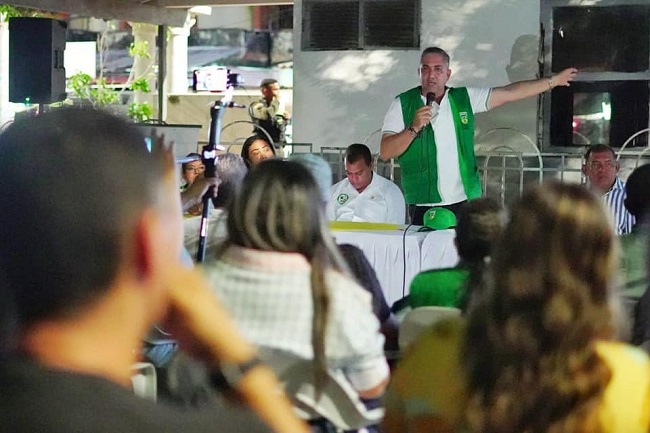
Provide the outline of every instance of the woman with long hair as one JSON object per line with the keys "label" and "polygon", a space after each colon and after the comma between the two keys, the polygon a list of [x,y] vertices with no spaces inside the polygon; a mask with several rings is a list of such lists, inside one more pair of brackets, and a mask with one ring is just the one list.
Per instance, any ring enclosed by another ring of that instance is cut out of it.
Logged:
{"label": "woman with long hair", "polygon": [[410,432],[543,433],[650,432],[650,363],[645,353],[629,345],[614,342],[616,296],[610,289],[617,262],[616,241],[609,218],[599,198],[579,185],[547,183],[527,191],[510,211],[510,219],[494,249],[485,281],[472,295],[467,318],[459,317],[439,322],[424,332],[403,358],[393,376],[386,397],[385,433]]}
{"label": "woman with long hair", "polygon": [[493,275],[484,297],[469,315],[462,356],[466,373],[468,402],[467,417],[470,430],[483,433],[558,432],[647,432],[650,425],[650,367],[646,355],[630,346],[612,341],[615,332],[611,304],[614,297],[610,290],[617,262],[617,247],[610,221],[597,198],[579,185],[551,183],[534,188],[524,195],[512,210],[511,217],[493,258]]}
{"label": "woman with long hair", "polygon": [[304,359],[314,359],[318,382],[322,382],[328,368],[342,370],[362,398],[373,398],[381,395],[389,374],[383,351],[383,337],[380,333],[378,321],[372,312],[370,295],[346,275],[346,267],[329,232],[317,183],[307,169],[295,162],[270,159],[252,168],[228,211],[228,237],[217,255],[217,261],[207,267],[215,291],[230,310],[241,331],[258,345],[290,352]]}

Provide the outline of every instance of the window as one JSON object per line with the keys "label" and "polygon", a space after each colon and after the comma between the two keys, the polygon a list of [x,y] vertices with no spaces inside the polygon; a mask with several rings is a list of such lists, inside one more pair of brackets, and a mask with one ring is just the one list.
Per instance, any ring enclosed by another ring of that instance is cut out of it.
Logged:
{"label": "window", "polygon": [[[607,144],[618,148],[634,133],[649,126],[650,78],[650,6],[647,1],[613,0],[603,0],[592,5],[576,6],[569,0],[542,0],[541,10],[544,63],[544,75],[548,76],[573,65],[579,69],[578,79],[569,87],[557,87],[551,92],[544,95],[542,118],[544,147],[572,147],[596,144]],[[642,134],[626,147],[647,146],[647,134]]]}
{"label": "window", "polygon": [[303,0],[302,50],[356,50],[389,48],[406,49],[419,49],[420,41],[420,21],[419,0]]}

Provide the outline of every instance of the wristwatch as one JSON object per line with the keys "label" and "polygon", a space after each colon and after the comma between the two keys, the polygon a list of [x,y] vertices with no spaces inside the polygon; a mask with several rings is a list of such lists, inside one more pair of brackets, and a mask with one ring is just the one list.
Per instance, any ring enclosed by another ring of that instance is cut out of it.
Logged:
{"label": "wristwatch", "polygon": [[408,129],[407,127],[407,132],[413,137],[415,138],[416,137],[419,135],[418,130],[417,132],[413,126],[414,125],[409,125]]}
{"label": "wristwatch", "polygon": [[221,388],[225,386],[233,389],[236,388],[245,375],[251,370],[259,365],[263,364],[263,362],[259,357],[255,356],[250,359],[241,363],[231,362],[221,362],[219,371],[212,374],[211,379],[212,384],[218,388]]}

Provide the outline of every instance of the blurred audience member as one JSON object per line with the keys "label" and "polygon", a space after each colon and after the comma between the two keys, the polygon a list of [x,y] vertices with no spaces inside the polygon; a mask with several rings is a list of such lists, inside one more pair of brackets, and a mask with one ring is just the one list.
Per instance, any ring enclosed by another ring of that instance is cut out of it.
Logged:
{"label": "blurred audience member", "polygon": [[181,175],[183,182],[181,186],[181,192],[186,190],[194,181],[196,178],[201,177],[204,173],[205,167],[200,154],[196,153],[188,153],[185,158],[195,158],[194,160],[182,163],[181,168]]}
{"label": "blurred audience member", "polygon": [[504,433],[530,431],[592,432],[646,432],[650,427],[650,363],[643,352],[612,340],[615,334],[612,301],[616,300],[610,286],[617,266],[616,241],[610,224],[597,200],[578,186],[555,183],[538,187],[525,194],[513,210],[493,262],[493,282],[484,302],[470,313],[462,356],[466,371],[469,402],[467,418],[472,431]]}
{"label": "blurred audience member", "polygon": [[616,158],[616,154],[610,146],[602,144],[590,146],[585,154],[585,162],[582,168],[582,172],[587,178],[589,188],[595,193],[600,196],[609,209],[614,220],[614,228],[617,235],[629,233],[634,225],[634,217],[629,213],[624,204],[626,194],[624,181],[623,183],[618,176],[620,165]]}
{"label": "blurred audience member", "polygon": [[626,181],[626,193],[625,206],[634,217],[636,222],[630,233],[621,237],[621,271],[624,285],[623,295],[633,299],[637,299],[632,339],[632,343],[639,345],[650,341],[650,293],[647,289],[650,285],[648,245],[648,240],[650,225],[650,164],[635,168]]}
{"label": "blurred audience member", "polygon": [[327,216],[330,221],[356,221],[382,223],[405,224],[406,207],[402,193],[397,185],[374,172],[374,167],[370,150],[365,144],[355,144],[349,146],[345,153],[345,167],[347,178],[331,187]]}
{"label": "blurred audience member", "polygon": [[290,160],[298,163],[302,165],[310,172],[317,184],[320,192],[321,201],[321,205],[325,208],[329,199],[329,191],[332,184],[332,171],[330,165],[319,155],[308,153],[297,153],[290,156]]}
{"label": "blurred audience member", "polygon": [[381,395],[389,377],[389,371],[383,352],[384,339],[379,330],[379,322],[373,314],[370,295],[346,274],[347,269],[330,234],[324,217],[318,186],[309,171],[301,165],[292,161],[270,160],[263,162],[249,172],[228,213],[228,236],[216,263],[206,263],[207,272],[215,291],[232,313],[239,328],[246,336],[260,346],[287,351],[305,359],[313,359],[317,373],[316,386],[323,383],[327,369],[341,370],[362,398],[375,398]]}
{"label": "blurred audience member", "polygon": [[[226,153],[219,156],[216,161],[215,170],[218,186],[217,195],[212,199],[213,206],[208,217],[208,231],[206,235],[206,256],[214,253],[219,242],[223,241],[227,235],[226,220],[226,208],[232,200],[240,187],[247,172],[247,168],[242,158],[236,154]],[[184,246],[191,253],[192,257],[196,257],[199,242],[201,215],[184,219]]]}
{"label": "blurred audience member", "polygon": [[275,150],[272,144],[268,140],[267,138],[262,135],[252,135],[245,140],[241,152],[241,156],[244,160],[245,164],[249,168],[266,159],[275,157]]}
{"label": "blurred audience member", "polygon": [[505,220],[504,211],[496,201],[490,198],[480,198],[469,201],[467,205],[460,210],[457,223],[455,243],[460,260],[457,266],[453,268],[429,270],[417,274],[411,283],[408,297],[410,307],[415,308],[422,306],[440,306],[464,308],[468,301],[474,288],[482,284],[483,271],[491,255],[493,246],[500,236]]}
{"label": "blurred audience member", "polygon": [[[240,411],[227,411],[216,406],[202,409],[178,408],[138,398],[133,393],[131,378],[143,338],[152,325],[168,314],[168,325],[187,348],[203,355],[211,370],[239,367],[244,379],[231,384],[275,431],[305,431],[303,423],[294,416],[289,401],[277,392],[278,382],[268,368],[256,361],[255,349],[241,338],[227,315],[200,275],[179,265],[181,242],[181,210],[172,150],[146,151],[141,133],[130,123],[100,111],[64,107],[11,124],[0,136],[0,171],[7,176],[0,198],[7,209],[0,213],[0,223],[5,231],[0,246],[0,285],[8,291],[17,320],[17,349],[0,361],[0,423],[3,431],[20,432],[171,432],[258,431],[263,426]],[[86,168],[91,160],[94,174],[89,177]],[[27,200],[31,206],[17,206]]]}
{"label": "blurred audience member", "polygon": [[389,351],[395,352],[399,350],[398,343],[398,323],[386,301],[385,296],[375,271],[361,249],[351,244],[340,244],[339,249],[353,276],[361,286],[371,294],[372,298],[373,312],[378,319],[381,325],[381,331],[385,338],[385,343],[384,347],[385,351]]}

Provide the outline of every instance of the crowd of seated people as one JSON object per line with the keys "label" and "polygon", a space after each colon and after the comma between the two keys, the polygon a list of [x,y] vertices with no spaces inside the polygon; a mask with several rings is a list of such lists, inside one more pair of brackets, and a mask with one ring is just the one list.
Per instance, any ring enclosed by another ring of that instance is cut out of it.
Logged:
{"label": "crowd of seated people", "polygon": [[[421,283],[423,293],[445,292],[441,304],[463,308],[463,315],[433,324],[389,367],[384,351],[396,349],[398,328],[369,261],[357,247],[335,244],[328,226],[327,209],[332,203],[330,169],[322,158],[309,154],[282,161],[253,136],[241,157],[229,153],[218,158],[215,178],[196,177],[180,195],[171,149],[160,139],[149,154],[138,131],[117,117],[96,110],[65,108],[15,123],[0,135],[0,168],[9,182],[0,193],[7,209],[20,209],[26,199],[34,206],[20,213],[2,212],[0,223],[7,233],[0,247],[0,294],[4,308],[0,317],[0,431],[275,431],[282,432],[331,431],[331,425],[298,419],[277,379],[256,348],[282,350],[313,364],[315,389],[324,385],[328,372],[339,371],[368,408],[383,404],[387,412],[381,425],[368,428],[383,432],[648,432],[650,425],[650,363],[645,352],[616,340],[620,298],[615,289],[617,274],[640,285],[634,342],[647,342],[647,259],[648,166],[638,168],[627,180],[625,204],[637,223],[622,239],[624,258],[619,262],[617,236],[602,200],[582,185],[547,183],[528,189],[510,211],[504,229],[504,210],[489,198],[472,200],[459,211],[456,244],[461,258],[459,283],[450,288],[433,278]],[[184,351],[201,360],[215,395],[234,389],[242,401],[214,400],[215,405],[184,408],[139,399],[131,392],[130,375],[143,343],[156,324]],[[210,186],[221,227],[208,233],[209,259],[195,269],[182,265],[182,211],[198,204]],[[104,155],[91,182],[81,169],[59,177],[62,167],[80,167],[101,149]],[[350,175],[357,175],[353,165],[362,165],[366,188],[379,178],[366,158],[345,160]],[[590,164],[595,173],[614,166]],[[47,157],[39,149],[46,141],[51,148]]]}

